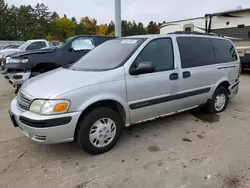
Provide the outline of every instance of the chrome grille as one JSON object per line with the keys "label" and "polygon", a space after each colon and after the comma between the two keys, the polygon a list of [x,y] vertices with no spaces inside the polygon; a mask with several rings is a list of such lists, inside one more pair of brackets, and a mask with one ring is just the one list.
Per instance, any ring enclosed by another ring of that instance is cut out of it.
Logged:
{"label": "chrome grille", "polygon": [[20,108],[24,110],[28,110],[30,105],[32,101],[32,98],[26,94],[20,91],[18,94],[18,104]]}

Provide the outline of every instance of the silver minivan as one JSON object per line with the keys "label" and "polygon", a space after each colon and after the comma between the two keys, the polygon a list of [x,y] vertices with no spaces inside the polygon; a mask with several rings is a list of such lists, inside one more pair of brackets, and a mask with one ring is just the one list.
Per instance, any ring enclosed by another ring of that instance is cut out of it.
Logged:
{"label": "silver minivan", "polygon": [[210,113],[221,113],[226,107],[229,100],[237,94],[239,85],[239,70],[240,62],[238,54],[232,42],[220,37],[201,34],[169,34],[167,35],[149,35],[119,38],[106,42],[96,48],[71,66],[60,68],[36,77],[26,82],[21,88],[17,96],[13,99],[9,113],[14,126],[24,133],[29,138],[36,142],[49,144],[76,141],[80,147],[92,154],[98,154],[108,151],[116,144],[120,136],[122,128],[129,125],[161,116],[169,115],[205,105]]}

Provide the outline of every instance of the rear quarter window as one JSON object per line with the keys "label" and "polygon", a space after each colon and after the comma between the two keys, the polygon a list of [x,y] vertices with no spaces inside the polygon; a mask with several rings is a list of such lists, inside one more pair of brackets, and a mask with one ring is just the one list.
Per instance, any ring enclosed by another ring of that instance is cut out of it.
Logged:
{"label": "rear quarter window", "polygon": [[238,59],[236,51],[233,45],[230,41],[222,39],[210,39],[212,45],[214,49],[214,52],[216,57],[217,63],[226,63],[236,61]]}
{"label": "rear quarter window", "polygon": [[208,38],[198,37],[179,37],[178,36],[177,41],[179,48],[182,68],[187,68],[203,66],[214,64],[216,63],[216,61],[212,46]]}

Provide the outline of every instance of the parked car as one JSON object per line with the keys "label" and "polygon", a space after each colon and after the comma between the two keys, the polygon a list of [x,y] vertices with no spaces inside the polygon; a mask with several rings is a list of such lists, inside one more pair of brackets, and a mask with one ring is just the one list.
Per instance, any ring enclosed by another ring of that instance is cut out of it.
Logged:
{"label": "parked car", "polygon": [[9,46],[6,46],[2,49],[16,49],[21,45],[7,45]]}
{"label": "parked car", "polygon": [[51,46],[40,50],[32,51],[26,51],[20,52],[7,56],[3,64],[4,67],[7,71],[4,72],[4,76],[8,82],[18,88],[26,81],[31,77],[33,77],[39,74],[44,73],[62,66],[65,66],[73,63],[79,59],[91,50],[102,43],[106,41],[114,38],[115,37],[95,36],[86,36],[78,35],[80,36],[75,36],[68,39],[63,43],[59,46]]}
{"label": "parked car", "polygon": [[237,94],[239,85],[239,70],[240,60],[232,42],[220,37],[205,35],[175,34],[167,35],[149,35],[120,38],[108,41],[94,49],[71,66],[60,68],[28,80],[21,88],[17,97],[13,99],[9,113],[14,126],[35,142],[50,144],[75,141],[90,154],[98,154],[108,151],[117,143],[123,127],[160,116],[170,115],[197,107],[205,104],[209,112],[216,113],[224,111],[227,106],[229,100]]}
{"label": "parked car", "polygon": [[240,47],[237,47],[237,50],[239,54],[241,62],[241,72],[244,72],[245,69],[250,69],[250,46],[244,46]]}
{"label": "parked car", "polygon": [[41,48],[50,46],[48,41],[40,39],[36,40],[29,40],[25,42],[25,43],[21,45],[17,48],[9,48],[1,50],[0,51],[0,59],[1,67],[3,67],[3,61],[5,58],[6,57],[14,53],[29,50],[41,49]]}

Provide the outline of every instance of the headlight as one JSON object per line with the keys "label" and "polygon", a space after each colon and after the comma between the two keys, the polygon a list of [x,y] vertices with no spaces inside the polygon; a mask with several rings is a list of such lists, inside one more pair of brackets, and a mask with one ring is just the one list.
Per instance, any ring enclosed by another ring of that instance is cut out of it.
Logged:
{"label": "headlight", "polygon": [[6,63],[27,63],[28,62],[28,58],[15,58],[7,57],[6,59]]}
{"label": "headlight", "polygon": [[70,106],[70,102],[66,100],[34,100],[30,106],[29,110],[32,112],[39,114],[47,115],[56,114],[66,113],[68,110]]}

